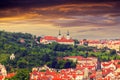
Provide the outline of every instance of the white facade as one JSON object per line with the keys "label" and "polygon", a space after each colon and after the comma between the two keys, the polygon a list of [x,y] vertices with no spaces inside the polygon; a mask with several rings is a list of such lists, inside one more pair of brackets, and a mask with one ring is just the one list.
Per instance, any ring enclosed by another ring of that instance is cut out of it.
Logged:
{"label": "white facade", "polygon": [[[102,64],[101,63],[101,68],[105,68],[106,69],[111,68],[115,70],[116,68],[116,66],[112,63],[110,64],[106,66],[105,66]],[[107,62],[106,63],[107,65]]]}
{"label": "white facade", "polygon": [[[99,48],[97,49],[107,47],[111,49],[115,49],[116,51],[120,51],[120,40],[110,40],[106,41],[103,43],[99,40],[88,40],[88,46],[91,46]],[[83,44],[83,41],[81,41],[81,44]]]}
{"label": "white facade", "polygon": [[12,53],[10,57],[10,60],[14,60],[15,59],[15,55]]}
{"label": "white facade", "polygon": [[6,69],[4,65],[0,64],[0,75],[6,76],[7,74],[7,73]]}

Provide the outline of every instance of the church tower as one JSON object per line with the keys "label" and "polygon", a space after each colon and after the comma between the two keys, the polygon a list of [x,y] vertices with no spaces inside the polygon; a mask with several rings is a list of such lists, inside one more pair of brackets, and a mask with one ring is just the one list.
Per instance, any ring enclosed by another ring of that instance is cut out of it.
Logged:
{"label": "church tower", "polygon": [[61,39],[62,38],[61,33],[61,31],[59,29],[58,39]]}
{"label": "church tower", "polygon": [[67,33],[66,39],[69,40],[70,39],[70,35],[68,30]]}

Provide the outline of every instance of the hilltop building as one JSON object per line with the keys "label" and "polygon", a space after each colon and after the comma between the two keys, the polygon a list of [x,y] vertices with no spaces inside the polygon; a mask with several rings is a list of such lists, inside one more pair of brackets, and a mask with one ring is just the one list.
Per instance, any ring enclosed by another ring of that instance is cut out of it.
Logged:
{"label": "hilltop building", "polygon": [[74,45],[74,41],[71,37],[69,33],[69,32],[68,30],[66,36],[62,36],[60,31],[59,29],[59,33],[57,37],[51,36],[44,36],[44,37],[40,39],[40,43],[44,44],[48,44],[54,42],[56,42],[60,44],[73,45]]}

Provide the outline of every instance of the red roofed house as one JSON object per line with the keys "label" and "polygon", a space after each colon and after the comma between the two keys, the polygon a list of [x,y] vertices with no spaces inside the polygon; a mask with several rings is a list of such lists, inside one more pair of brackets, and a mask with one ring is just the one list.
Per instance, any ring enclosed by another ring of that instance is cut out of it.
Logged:
{"label": "red roofed house", "polygon": [[105,76],[114,71],[115,70],[113,70],[109,68],[107,69],[102,69],[102,75]]}
{"label": "red roofed house", "polygon": [[[120,51],[120,40],[87,40],[88,44],[88,46],[91,46],[99,48],[97,49],[106,47],[110,49],[115,49],[116,51]],[[82,40],[80,41],[80,45],[82,45],[86,42],[83,40]]]}
{"label": "red roofed house", "polygon": [[105,78],[109,78],[108,77],[112,80],[117,80],[115,78],[115,74],[112,73],[114,72],[110,72],[108,75],[107,74]]}
{"label": "red roofed house", "polygon": [[40,43],[47,44],[54,42],[56,42],[57,38],[52,36],[43,36],[45,37],[40,39]]}
{"label": "red roofed house", "polygon": [[70,37],[69,32],[68,30],[66,37],[62,36],[61,35],[60,30],[59,33],[58,37],[48,36],[44,36],[44,37],[40,39],[40,43],[44,44],[48,44],[53,42],[57,42],[57,43],[61,44],[74,45],[74,40]]}
{"label": "red roofed house", "polygon": [[109,61],[111,62],[104,62],[101,64],[101,68],[105,68],[106,69],[111,68],[115,70],[116,68],[116,66],[112,63],[114,62]]}
{"label": "red roofed house", "polygon": [[96,77],[96,71],[94,71],[90,76],[89,75],[90,79],[95,79]]}
{"label": "red roofed house", "polygon": [[30,80],[83,80],[84,74],[84,72],[80,70],[73,69],[69,68],[70,69],[63,69],[59,71],[61,72],[57,72],[52,70],[47,70],[44,72],[36,71],[32,71],[30,74]]}

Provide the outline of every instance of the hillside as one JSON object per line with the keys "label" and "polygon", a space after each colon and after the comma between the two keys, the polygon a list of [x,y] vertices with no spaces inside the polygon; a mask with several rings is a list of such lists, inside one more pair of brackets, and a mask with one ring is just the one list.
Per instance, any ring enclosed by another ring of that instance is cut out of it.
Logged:
{"label": "hillside", "polygon": [[[36,43],[37,37],[27,33],[13,33],[2,31],[0,31],[0,63],[4,64],[6,67],[8,69],[6,70],[11,72],[16,70],[18,69],[22,69],[26,68],[31,69],[33,67],[42,66],[46,64],[51,67],[56,68],[64,68],[75,67],[75,63],[71,61],[58,60],[57,57],[62,58],[66,56],[82,56],[86,57],[88,56],[99,57],[101,61],[106,61],[114,59],[120,59],[120,56],[117,55],[115,50],[106,50],[106,48],[103,49],[99,49],[99,50],[94,47],[80,46],[74,45],[64,45],[55,43],[44,45],[45,44],[40,44]],[[14,53],[15,57],[15,59],[14,60],[10,60],[10,58],[9,58],[12,53]],[[69,61],[70,65],[66,67],[65,66]],[[56,66],[53,66],[51,65],[55,63],[56,63]],[[89,54],[86,54],[87,53]]]}

